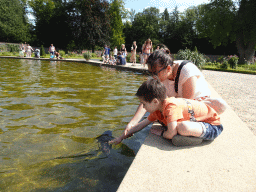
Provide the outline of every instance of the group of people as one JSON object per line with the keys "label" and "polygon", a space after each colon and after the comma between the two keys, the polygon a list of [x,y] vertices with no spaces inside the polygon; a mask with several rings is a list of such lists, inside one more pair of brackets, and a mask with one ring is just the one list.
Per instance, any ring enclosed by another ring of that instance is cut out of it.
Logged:
{"label": "group of people", "polygon": [[123,45],[122,43],[121,48],[119,52],[116,46],[113,51],[113,57],[110,53],[110,49],[111,50],[109,46],[105,45],[104,50],[102,56],[103,60],[103,64],[108,63],[111,65],[125,65],[126,63],[126,59],[127,53],[124,43]]}
{"label": "group of people", "polygon": [[21,44],[20,49],[20,54],[19,52],[20,56],[21,57],[25,57],[23,56],[27,57],[31,57],[31,55],[34,50],[28,43],[27,45],[25,41],[25,44]]}
{"label": "group of people", "polygon": [[[40,49],[36,49],[34,50],[30,45],[25,43],[26,44],[21,44],[20,49],[20,57],[31,57],[33,51],[34,53],[35,51],[35,56],[36,58],[40,58]],[[59,53],[58,53],[52,43],[51,46],[49,48],[50,58],[55,58],[59,59],[60,57]]]}
{"label": "group of people", "polygon": [[[113,57],[110,53],[110,49],[111,50],[109,46],[105,45],[104,50],[102,55],[103,61],[103,63],[116,64],[125,65],[126,63],[127,51],[124,44],[123,45],[122,43],[121,48],[119,52],[116,46],[114,50],[113,51]],[[140,62],[145,68],[146,62],[146,61],[151,53],[153,53],[153,48],[152,41],[149,39],[147,39],[143,45],[142,48],[142,52],[139,52],[140,58]],[[136,41],[133,41],[133,43],[131,47],[131,54],[130,61],[132,64],[133,67],[136,63],[137,56],[136,58],[137,52],[137,46]],[[159,45],[158,48],[159,50]]]}
{"label": "group of people", "polygon": [[[151,133],[162,137],[166,139],[171,139],[174,145],[179,146],[197,145],[203,142],[203,140],[213,140],[220,135],[223,130],[223,127],[220,121],[220,116],[226,109],[227,105],[223,99],[210,98],[211,92],[203,75],[196,65],[189,61],[173,61],[172,57],[168,48],[164,46],[147,55],[147,60],[144,61],[148,66],[148,71],[152,78],[150,78],[141,85],[137,91],[136,95],[140,102],[135,114],[126,127],[122,135],[109,142],[111,144],[119,144],[122,140],[131,136],[153,122],[158,121],[162,126],[151,127]],[[151,113],[148,117],[142,121],[140,121],[146,112]],[[145,49],[149,52],[151,48],[147,42]]]}
{"label": "group of people", "polygon": [[53,59],[53,58],[60,59],[60,56],[59,51],[58,53],[53,45],[52,43],[51,46],[50,45],[48,52],[49,50],[50,56],[50,58]]}

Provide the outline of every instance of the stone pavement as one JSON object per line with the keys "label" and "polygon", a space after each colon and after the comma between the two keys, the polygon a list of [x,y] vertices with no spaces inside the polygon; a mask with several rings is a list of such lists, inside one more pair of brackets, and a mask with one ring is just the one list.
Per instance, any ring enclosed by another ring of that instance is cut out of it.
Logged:
{"label": "stone pavement", "polygon": [[[136,191],[149,192],[149,191],[156,192],[182,191],[193,192],[197,191],[204,192],[227,192],[256,191],[256,137],[240,119],[230,107],[221,116],[221,120],[224,127],[223,133],[212,142],[205,142],[201,145],[190,147],[174,147],[171,142],[155,135],[149,134],[144,143],[141,147],[127,173],[118,189],[118,192],[132,192]],[[212,87],[210,86],[212,93],[212,97],[220,97]]]}
{"label": "stone pavement", "polygon": [[226,72],[214,71],[203,70],[203,73],[208,83],[212,85],[213,87],[229,105],[241,119],[250,129],[256,136],[256,75],[245,74],[237,73]]}

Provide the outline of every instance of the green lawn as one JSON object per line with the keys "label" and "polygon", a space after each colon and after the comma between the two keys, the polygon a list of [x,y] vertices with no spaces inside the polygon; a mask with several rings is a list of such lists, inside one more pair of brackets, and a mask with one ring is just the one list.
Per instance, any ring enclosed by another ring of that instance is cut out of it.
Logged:
{"label": "green lawn", "polygon": [[[232,72],[250,74],[256,74],[256,63],[248,65],[249,64],[238,64],[237,68],[235,69],[231,69],[229,66],[228,69],[224,69],[220,68],[220,64],[218,63],[208,63],[202,67],[201,68],[201,69],[208,70],[224,71],[228,72]],[[64,59],[84,59],[83,55],[81,54],[66,54],[64,57]],[[15,56],[19,57],[19,53],[5,52],[0,52],[0,56]],[[41,58],[50,58],[50,54],[46,54],[45,56],[41,56]],[[92,57],[92,59],[103,59],[100,57]],[[34,54],[32,54],[32,57],[34,57]]]}
{"label": "green lawn", "polygon": [[[75,54],[69,55],[68,54],[64,56],[64,58],[69,59],[84,59],[83,55],[79,54]],[[12,52],[0,52],[0,56],[10,56],[19,57],[19,53],[15,52],[14,53]],[[43,58],[50,58],[50,54],[46,54],[46,55],[40,57]],[[92,57],[92,59],[103,59],[100,57]],[[34,53],[32,53],[32,57],[34,57]]]}
{"label": "green lawn", "polygon": [[229,69],[222,69],[217,65],[213,63],[212,64],[208,64],[203,66],[202,69],[207,70],[214,70],[219,71],[234,72],[239,73],[252,74],[256,74],[256,63],[248,65],[249,64],[237,64],[239,65],[235,68],[237,69],[233,69],[229,67],[227,68]]}

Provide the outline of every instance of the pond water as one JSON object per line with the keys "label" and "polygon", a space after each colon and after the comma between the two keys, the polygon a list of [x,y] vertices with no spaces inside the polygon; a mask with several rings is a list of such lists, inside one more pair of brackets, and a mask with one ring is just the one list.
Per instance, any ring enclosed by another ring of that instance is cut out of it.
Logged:
{"label": "pond water", "polygon": [[0,63],[0,167],[0,191],[43,191],[116,191],[145,138],[148,128],[136,134],[129,139],[125,140],[120,145],[113,146],[108,156],[101,151],[96,138],[101,135],[104,131],[111,130],[114,136],[120,135],[133,115],[138,105],[138,99],[133,95],[146,77],[130,72],[123,72],[85,64],[60,61],[53,61],[5,59],[1,58]]}

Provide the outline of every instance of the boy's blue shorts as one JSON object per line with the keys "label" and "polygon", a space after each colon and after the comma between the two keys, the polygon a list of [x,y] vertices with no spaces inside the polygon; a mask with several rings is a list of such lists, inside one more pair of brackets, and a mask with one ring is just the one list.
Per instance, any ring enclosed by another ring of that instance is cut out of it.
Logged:
{"label": "boy's blue shorts", "polygon": [[208,123],[203,122],[199,122],[201,123],[203,128],[203,132],[201,136],[199,137],[205,140],[213,140],[220,135],[223,130],[223,126],[221,125],[212,125]]}

